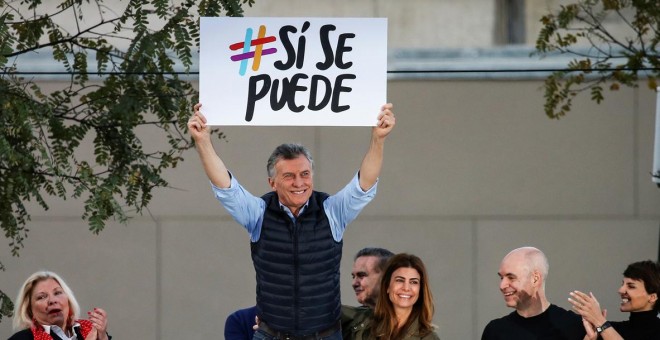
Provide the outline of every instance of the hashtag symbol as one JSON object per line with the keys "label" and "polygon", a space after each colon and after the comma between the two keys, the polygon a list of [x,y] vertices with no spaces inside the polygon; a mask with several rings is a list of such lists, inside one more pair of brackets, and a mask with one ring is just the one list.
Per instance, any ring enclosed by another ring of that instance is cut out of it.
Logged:
{"label": "hashtag symbol", "polygon": [[[231,56],[231,61],[241,61],[240,66],[239,73],[241,76],[245,75],[249,58],[253,58],[252,68],[253,72],[259,70],[262,55],[268,55],[277,52],[277,48],[271,48],[263,49],[263,45],[277,40],[274,36],[270,36],[266,37],[266,26],[260,25],[257,39],[252,40],[253,31],[251,27],[247,29],[244,41],[232,44],[229,46],[230,50],[234,51],[242,49],[242,53]],[[252,45],[256,47],[255,51],[250,51]]]}

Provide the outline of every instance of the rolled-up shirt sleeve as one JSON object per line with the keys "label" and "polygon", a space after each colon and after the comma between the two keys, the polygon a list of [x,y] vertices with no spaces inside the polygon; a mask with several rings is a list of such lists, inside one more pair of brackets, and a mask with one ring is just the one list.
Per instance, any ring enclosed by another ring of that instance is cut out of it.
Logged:
{"label": "rolled-up shirt sleeve", "polygon": [[338,243],[342,238],[347,225],[357,218],[362,209],[376,196],[378,181],[367,191],[363,191],[359,184],[359,173],[356,173],[350,182],[342,189],[334,195],[327,198],[323,203],[326,214],[329,220],[333,236]]}
{"label": "rolled-up shirt sleeve", "polygon": [[233,175],[231,177],[230,188],[221,188],[217,187],[211,183],[211,187],[215,197],[229,213],[237,223],[245,227],[249,234],[252,242],[256,242],[259,238],[263,215],[265,208],[265,202],[260,198],[253,195],[240,185]]}

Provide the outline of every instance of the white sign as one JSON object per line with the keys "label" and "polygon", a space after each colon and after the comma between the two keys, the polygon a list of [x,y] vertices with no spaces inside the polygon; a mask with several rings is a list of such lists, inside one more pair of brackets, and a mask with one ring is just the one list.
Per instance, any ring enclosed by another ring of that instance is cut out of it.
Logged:
{"label": "white sign", "polygon": [[381,106],[386,103],[387,51],[387,18],[264,18],[202,17],[200,23],[200,72],[199,81],[202,110],[210,125],[331,126],[375,126]]}

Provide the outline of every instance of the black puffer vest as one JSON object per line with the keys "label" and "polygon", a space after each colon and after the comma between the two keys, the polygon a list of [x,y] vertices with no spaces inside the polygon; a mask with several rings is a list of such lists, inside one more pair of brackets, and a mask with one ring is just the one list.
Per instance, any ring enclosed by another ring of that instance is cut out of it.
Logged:
{"label": "black puffer vest", "polygon": [[297,336],[312,333],[330,328],[340,319],[341,306],[339,273],[343,242],[336,242],[333,238],[328,219],[323,208],[323,202],[329,194],[314,191],[308,205],[295,222],[280,208],[277,196],[274,191],[263,196],[266,206],[261,233],[258,241],[251,244],[252,259],[255,268],[257,285],[257,313],[262,321],[266,322],[270,328]]}

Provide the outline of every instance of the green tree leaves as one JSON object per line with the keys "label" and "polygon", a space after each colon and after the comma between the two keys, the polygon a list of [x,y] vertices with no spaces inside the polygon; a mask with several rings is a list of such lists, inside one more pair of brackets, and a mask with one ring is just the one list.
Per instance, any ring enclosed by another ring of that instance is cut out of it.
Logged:
{"label": "green tree leaves", "polygon": [[[547,116],[556,120],[570,112],[573,98],[582,92],[588,92],[593,100],[600,104],[604,99],[604,88],[614,91],[622,86],[636,87],[641,76],[646,77],[649,88],[655,89],[659,63],[657,47],[660,37],[660,7],[657,0],[580,0],[573,4],[562,6],[558,12],[547,15],[540,19],[543,25],[536,42],[537,54],[564,53],[571,54],[576,57],[568,66],[567,70],[555,72],[545,80],[545,100],[544,109]],[[613,18],[622,23],[626,31],[623,36],[604,23],[609,18]]]}
{"label": "green tree leaves", "polygon": [[[83,219],[87,220],[92,232],[99,233],[110,218],[124,222],[132,215],[141,213],[149,205],[154,189],[168,186],[162,175],[165,170],[176,167],[182,160],[182,152],[194,146],[184,131],[198,92],[178,74],[181,70],[188,71],[193,64],[193,52],[199,45],[199,16],[241,16],[243,4],[252,5],[255,0],[187,0],[174,2],[167,0],[133,0],[121,3],[123,8],[111,8],[101,0],[64,0],[52,11],[38,0],[17,2],[0,0],[0,136],[0,227],[8,240],[12,254],[17,257],[27,235],[30,218],[27,202],[36,202],[44,209],[48,209],[47,196],[84,201]],[[17,74],[27,54],[50,55],[69,75],[69,80],[59,88],[45,92],[28,76]],[[11,314],[11,300],[0,290],[0,318]],[[144,136],[164,141],[156,147],[143,144]],[[82,145],[89,151],[91,144],[93,156],[79,152]],[[221,139],[223,134],[213,131]]]}

